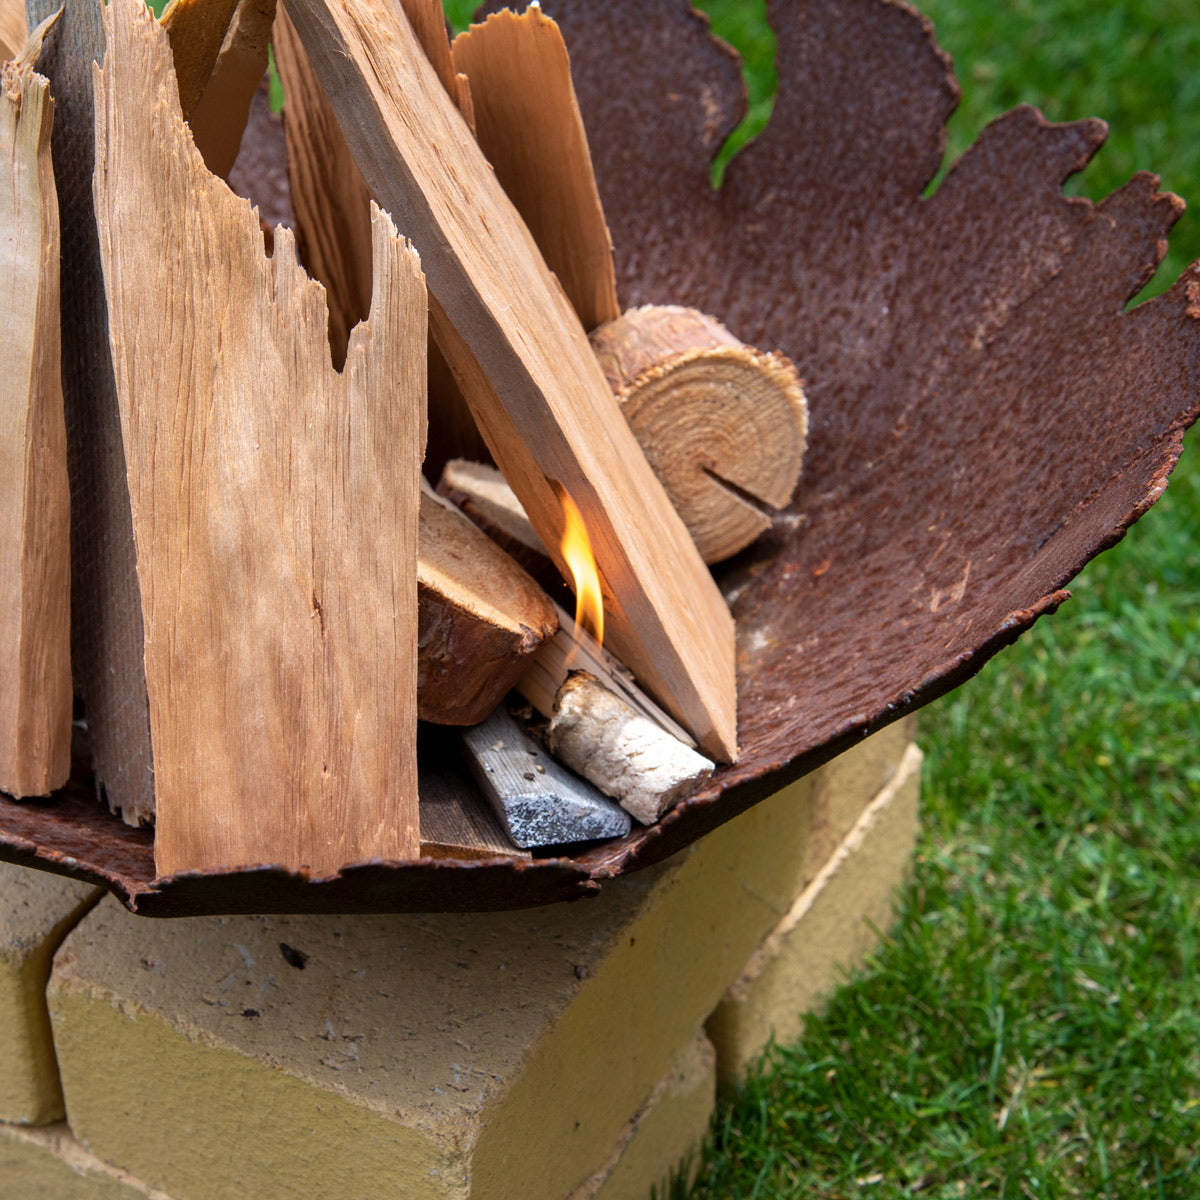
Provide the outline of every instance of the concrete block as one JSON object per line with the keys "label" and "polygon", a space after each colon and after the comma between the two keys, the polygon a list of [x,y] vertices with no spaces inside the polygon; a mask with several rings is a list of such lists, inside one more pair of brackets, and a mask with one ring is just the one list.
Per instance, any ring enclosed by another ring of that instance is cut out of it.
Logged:
{"label": "concrete block", "polygon": [[[608,883],[597,900],[518,913],[323,917],[233,917],[155,922],[132,917],[110,899],[100,904],[62,945],[48,998],[68,1111],[75,1135],[92,1153],[182,1200],[282,1200],[319,1194],[326,1200],[381,1195],[487,1200],[566,1198],[602,1170],[638,1112],[768,933],[780,922],[811,875],[810,828],[822,771],[789,787],[656,868]],[[873,739],[851,752],[886,773],[893,750]]]}
{"label": "concrete block", "polygon": [[698,1035],[684,1050],[620,1138],[604,1168],[572,1196],[572,1200],[649,1200],[653,1188],[659,1197],[666,1197],[671,1172],[681,1169],[690,1183],[699,1165],[698,1151],[709,1129],[715,1105],[716,1081],[716,1054],[706,1036]]}
{"label": "concrete block", "polygon": [[100,896],[100,889],[72,880],[0,862],[0,1121],[43,1124],[63,1118],[62,1099],[44,995],[54,953],[66,932]]}
{"label": "concrete block", "polygon": [[815,1011],[823,998],[847,972],[859,968],[878,944],[879,932],[891,924],[895,892],[906,877],[916,842],[921,755],[914,743],[909,745],[895,773],[861,814],[833,855],[757,950],[705,1026],[718,1054],[718,1075],[723,1084],[738,1078],[773,1038],[784,1043],[800,1036],[804,1014]]}
{"label": "concrete block", "polygon": [[41,1128],[0,1125],[0,1194],[15,1200],[171,1200],[166,1194],[148,1188],[126,1173],[113,1169],[86,1152],[72,1136],[66,1125],[62,1123]]}

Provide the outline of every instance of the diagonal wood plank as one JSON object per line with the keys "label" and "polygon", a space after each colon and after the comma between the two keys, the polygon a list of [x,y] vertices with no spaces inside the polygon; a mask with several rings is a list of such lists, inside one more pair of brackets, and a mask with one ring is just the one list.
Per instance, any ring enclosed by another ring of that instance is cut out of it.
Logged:
{"label": "diagonal wood plank", "polygon": [[96,206],[138,558],[157,795],[156,865],[159,873],[275,862],[321,875],[366,858],[406,859],[418,855],[416,763],[416,563],[419,466],[424,442],[425,294],[418,261],[383,213],[373,214],[374,288],[370,319],[353,333],[343,374],[330,366],[324,291],[297,266],[293,237],[280,227],[268,259],[253,209],[205,168],[182,119],[166,36],[138,0],[111,0],[105,11],[106,62],[96,75]]}
{"label": "diagonal wood plank", "polygon": [[713,756],[728,761],[736,755],[736,706],[732,619],[715,584],[621,415],[568,300],[439,81],[402,10],[381,0],[289,0],[287,7],[371,192],[421,251],[431,290],[431,324],[491,450],[542,538],[564,569],[559,547],[566,520],[559,494],[570,494],[585,518],[597,556],[613,647],[639,678]]}

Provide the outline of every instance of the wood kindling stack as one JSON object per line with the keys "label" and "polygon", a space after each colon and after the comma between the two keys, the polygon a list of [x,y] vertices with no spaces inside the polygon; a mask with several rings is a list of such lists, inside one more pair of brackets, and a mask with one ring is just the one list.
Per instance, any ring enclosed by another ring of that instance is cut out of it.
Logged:
{"label": "wood kindling stack", "polygon": [[59,321],[59,219],[50,148],[53,107],[46,79],[33,70],[44,29],[37,30],[23,59],[7,62],[0,69],[0,371],[0,719],[0,790],[19,797],[45,795],[66,782],[70,768],[72,689],[69,648],[69,504],[66,435],[61,379]]}
{"label": "wood kindling stack", "polygon": [[726,761],[736,756],[736,704],[732,620],[718,589],[632,435],[588,345],[583,328],[427,58],[408,20],[396,6],[362,6],[346,0],[291,0],[286,6],[368,185],[421,252],[431,294],[430,315],[434,333],[470,405],[480,431],[551,555],[565,572],[559,546],[566,522],[555,486],[574,498],[589,529],[596,553],[613,647],[647,688],[714,756]]}

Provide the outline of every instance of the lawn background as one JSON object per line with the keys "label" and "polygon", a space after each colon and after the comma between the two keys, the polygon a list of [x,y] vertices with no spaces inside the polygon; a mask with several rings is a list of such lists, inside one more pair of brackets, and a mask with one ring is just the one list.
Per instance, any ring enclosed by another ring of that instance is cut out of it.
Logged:
{"label": "lawn background", "polygon": [[[868,970],[841,988],[796,1045],[773,1048],[751,1081],[723,1101],[691,1191],[674,1180],[671,1195],[699,1200],[768,1197],[1193,1197],[1200,1196],[1200,881],[1200,471],[1193,434],[1165,497],[1119,546],[1094,562],[1073,584],[1075,598],[955,693],[923,711],[923,830],[911,884],[898,899],[898,921]],[[1053,121],[1103,116],[1111,130],[1107,145],[1066,190],[1098,200],[1144,168],[1161,174],[1164,187],[1197,202],[1175,228],[1167,260],[1144,295],[1163,290],[1200,252],[1200,11],[1195,0],[930,0],[922,6],[955,64],[964,97],[948,129],[948,163],[992,117],[1018,103],[1034,103]],[[741,49],[751,109],[729,152],[767,120],[774,86],[773,47],[760,0],[701,0],[718,33]],[[474,5],[452,1],[446,8],[460,28]]]}

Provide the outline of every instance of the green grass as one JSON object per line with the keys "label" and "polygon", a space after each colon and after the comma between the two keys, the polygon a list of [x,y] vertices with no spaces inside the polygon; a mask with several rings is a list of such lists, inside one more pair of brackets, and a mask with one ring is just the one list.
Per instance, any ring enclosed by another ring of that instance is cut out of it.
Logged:
{"label": "green grass", "polygon": [[[772,1048],[751,1080],[721,1106],[691,1197],[1193,1197],[1200,1192],[1200,613],[1200,467],[1190,446],[1163,501],[1117,547],[1093,563],[1073,585],[1076,598],[954,694],[924,712],[923,832],[912,883],[898,899],[898,923],[867,970],[841,987],[796,1045]],[[1019,102],[1033,102],[1055,121],[1100,115],[1111,125],[1109,143],[1071,190],[1097,199],[1141,169],[1157,169],[1168,188],[1200,198],[1200,22],[1191,0],[1153,0],[1135,5],[1049,0],[992,5],[981,0],[933,0],[924,7],[954,59],[965,97],[950,129],[949,156],[957,155],[989,118]],[[1199,223],[1189,213],[1176,228],[1169,257],[1149,291],[1162,290],[1200,251]],[[717,30],[762,48],[751,5],[714,2]]]}

